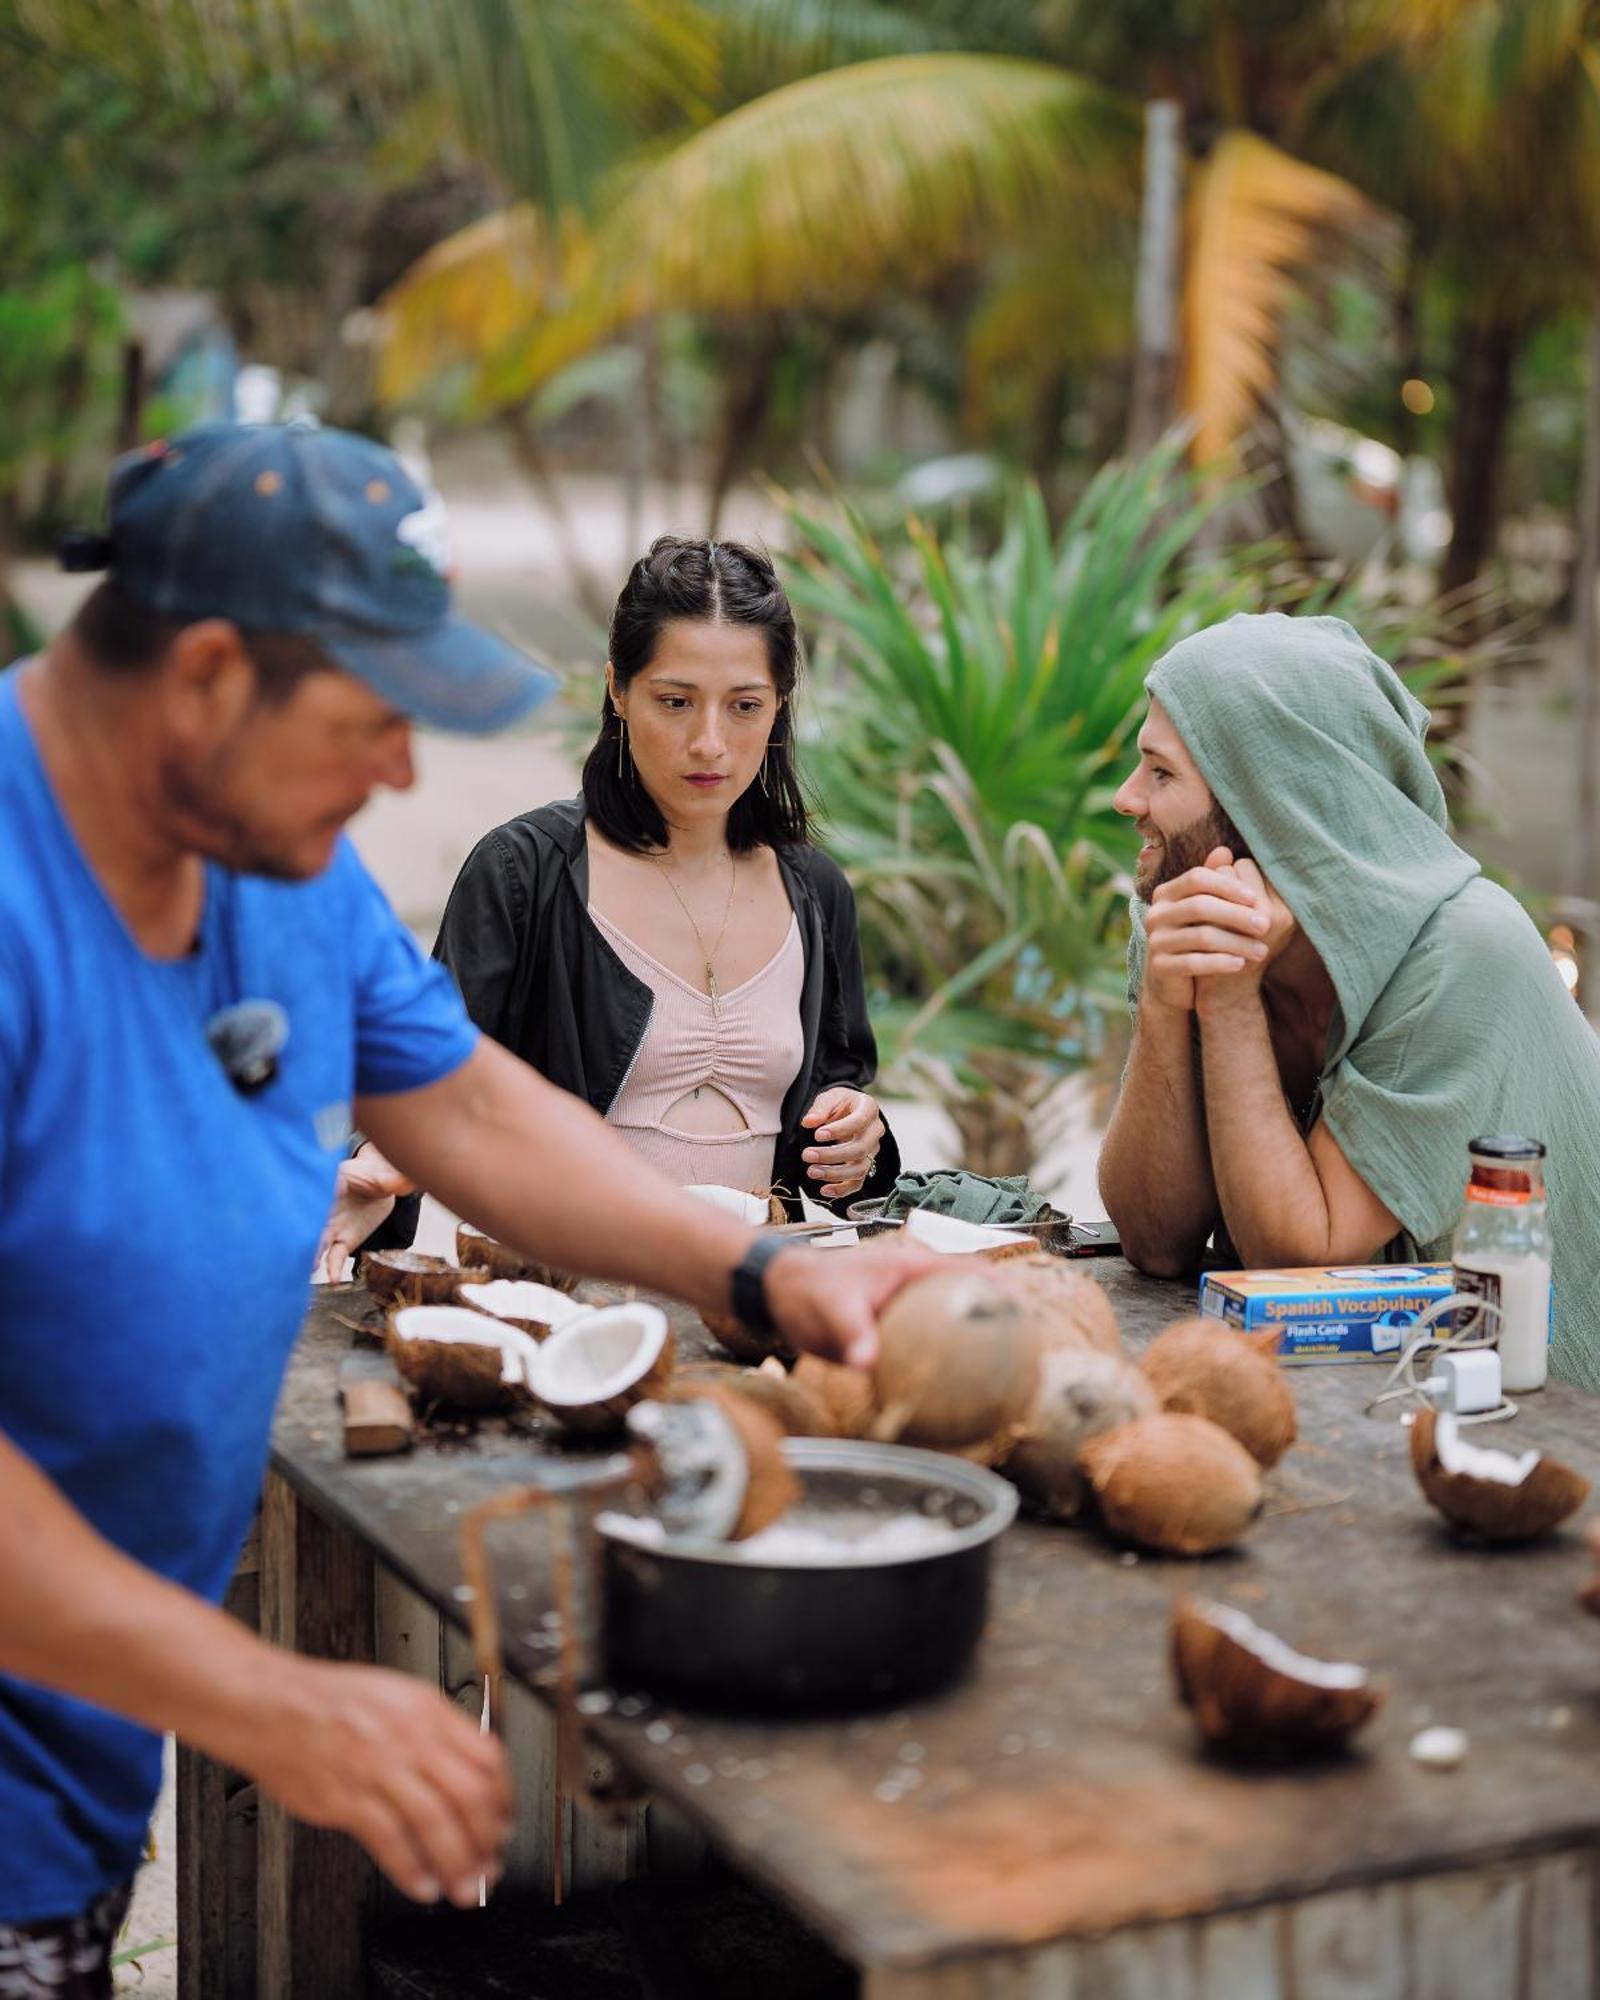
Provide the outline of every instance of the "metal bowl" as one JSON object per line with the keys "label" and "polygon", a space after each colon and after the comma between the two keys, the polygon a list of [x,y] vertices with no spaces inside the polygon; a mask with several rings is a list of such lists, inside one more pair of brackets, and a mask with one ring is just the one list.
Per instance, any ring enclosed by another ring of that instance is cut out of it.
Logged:
{"label": "metal bowl", "polygon": [[[950,1680],[968,1664],[987,1620],[991,1546],[1017,1513],[1015,1489],[994,1474],[955,1458],[905,1447],[825,1439],[790,1439],[783,1448],[802,1482],[802,1494],[779,1527],[811,1531],[764,1555],[758,1545],[673,1540],[647,1547],[630,1537],[626,1524],[600,1519],[608,1676],[619,1688],[644,1687],[716,1706],[791,1711],[798,1707],[860,1707],[927,1691]],[[871,1531],[911,1517],[946,1530],[920,1548],[895,1547],[892,1532],[871,1547]],[[824,1536],[838,1541],[838,1552],[799,1545]]]}

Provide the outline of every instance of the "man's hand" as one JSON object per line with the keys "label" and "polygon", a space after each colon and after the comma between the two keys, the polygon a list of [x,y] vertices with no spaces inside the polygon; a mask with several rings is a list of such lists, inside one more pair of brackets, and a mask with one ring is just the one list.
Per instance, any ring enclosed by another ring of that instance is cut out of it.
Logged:
{"label": "man's hand", "polygon": [[856,1192],[868,1177],[886,1129],[874,1096],[849,1086],[834,1086],[821,1091],[801,1122],[813,1130],[818,1144],[804,1151],[809,1180],[826,1183],[818,1190],[823,1198],[834,1199]]}
{"label": "man's hand", "polygon": [[[1195,1008],[1208,1019],[1242,1002],[1258,1002],[1263,977],[1297,933],[1297,923],[1282,898],[1278,896],[1253,860],[1243,859],[1235,863],[1229,855],[1223,867],[1251,897],[1255,918],[1255,950],[1236,971],[1215,973],[1198,981]],[[1226,855],[1226,850],[1217,850],[1217,855]]]}
{"label": "man's hand", "polygon": [[512,1813],[512,1792],[503,1750],[433,1687],[401,1673],[280,1654],[273,1660],[270,1690],[241,1721],[239,1742],[217,1745],[228,1762],[252,1777],[293,1815],[313,1825],[334,1828],[355,1837],[403,1893],[421,1903],[446,1899],[462,1908],[477,1906],[480,1877],[496,1878]]}
{"label": "man's hand", "polygon": [[368,1142],[339,1167],[334,1204],[324,1228],[312,1276],[325,1276],[328,1283],[343,1282],[355,1252],[391,1213],[396,1199],[414,1191],[414,1184],[392,1166],[376,1146]]}
{"label": "man's hand", "polygon": [[1196,1004],[1196,981],[1239,974],[1252,967],[1266,968],[1270,919],[1261,896],[1239,871],[1248,868],[1262,881],[1252,862],[1235,864],[1228,848],[1214,849],[1204,864],[1156,888],[1146,922],[1147,948],[1145,991],[1160,1003],[1179,1011],[1192,1011]]}
{"label": "man's hand", "polygon": [[914,1245],[895,1242],[873,1243],[858,1249],[818,1250],[801,1243],[772,1260],[765,1273],[765,1296],[774,1320],[792,1345],[862,1369],[872,1368],[878,1356],[876,1315],[906,1282],[948,1266],[952,1260]]}

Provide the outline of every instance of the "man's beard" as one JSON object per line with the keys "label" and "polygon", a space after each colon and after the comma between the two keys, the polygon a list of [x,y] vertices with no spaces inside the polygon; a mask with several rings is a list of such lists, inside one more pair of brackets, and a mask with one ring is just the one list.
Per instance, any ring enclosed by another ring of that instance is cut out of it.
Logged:
{"label": "man's beard", "polygon": [[1205,864],[1210,854],[1219,847],[1229,849],[1235,861],[1251,857],[1249,847],[1228,815],[1215,801],[1205,815],[1168,836],[1155,836],[1164,842],[1155,854],[1141,859],[1136,869],[1135,892],[1140,901],[1149,902],[1158,888]]}

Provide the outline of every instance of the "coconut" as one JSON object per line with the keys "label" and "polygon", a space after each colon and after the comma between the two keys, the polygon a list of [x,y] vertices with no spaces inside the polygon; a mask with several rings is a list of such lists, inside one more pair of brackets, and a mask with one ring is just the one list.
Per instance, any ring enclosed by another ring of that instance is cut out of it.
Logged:
{"label": "coconut", "polygon": [[527,1398],[522,1371],[528,1354],[538,1354],[537,1345],[525,1332],[489,1316],[454,1306],[417,1306],[400,1309],[390,1317],[385,1344],[399,1371],[424,1401],[458,1409],[488,1410],[507,1408]]}
{"label": "coconut", "polygon": [[717,1385],[696,1385],[684,1399],[713,1405],[730,1424],[745,1461],[745,1488],[740,1510],[727,1539],[745,1540],[773,1524],[801,1494],[799,1481],[783,1452],[783,1431],[775,1417],[746,1398]]}
{"label": "coconut", "polygon": [[754,1194],[728,1186],[713,1184],[691,1184],[684,1187],[684,1192],[753,1226],[762,1226],[771,1221],[784,1219],[782,1203],[772,1196]]}
{"label": "coconut", "polygon": [[582,1433],[606,1433],[620,1429],[630,1407],[643,1399],[661,1396],[670,1385],[676,1345],[665,1312],[651,1304],[635,1301],[579,1314],[554,1329],[543,1343],[535,1343],[525,1366],[526,1383],[536,1398],[565,1428]]}
{"label": "coconut", "polygon": [[456,1249],[462,1277],[479,1268],[491,1279],[506,1281],[529,1281],[571,1294],[580,1280],[577,1275],[559,1270],[495,1240],[466,1224],[459,1224],[456,1233]]}
{"label": "coconut", "polygon": [[[1175,1325],[1156,1338],[1141,1357],[1138,1365],[1154,1388],[1164,1410],[1207,1417],[1233,1435],[1265,1469],[1277,1463],[1297,1435],[1295,1404],[1281,1371],[1259,1343],[1210,1319],[1192,1319]],[[1276,1347],[1277,1329],[1267,1335]]]}
{"label": "coconut", "polygon": [[830,1435],[853,1439],[865,1438],[878,1412],[872,1378],[861,1370],[828,1361],[810,1353],[800,1355],[789,1379],[823,1411]]}
{"label": "coconut", "polygon": [[498,1280],[487,1282],[463,1282],[456,1287],[460,1304],[504,1321],[542,1341],[559,1324],[595,1309],[579,1302],[563,1291],[532,1281]]}
{"label": "coconut", "polygon": [[697,1384],[725,1387],[742,1396],[773,1417],[785,1436],[827,1437],[835,1433],[823,1408],[775,1359],[769,1358],[757,1368],[740,1370],[730,1376],[723,1371],[717,1384],[711,1385],[704,1376],[696,1377]]}
{"label": "coconut", "polygon": [[1321,1661],[1298,1653],[1236,1609],[1183,1598],[1173,1607],[1172,1658],[1179,1694],[1207,1740],[1247,1754],[1270,1755],[1314,1754],[1338,1749],[1381,1708],[1385,1692],[1361,1665]]}
{"label": "coconut", "polygon": [[1026,1256],[1004,1258],[1002,1283],[1018,1297],[1030,1325],[1044,1347],[1085,1347],[1114,1357],[1123,1353],[1120,1330],[1109,1298],[1100,1283],[1069,1261],[1030,1247]]}
{"label": "coconut", "polygon": [[916,1279],[900,1289],[878,1315],[879,1356],[873,1378],[879,1413],[871,1433],[882,1442],[900,1438],[937,1449],[1003,1451],[1015,1436],[1029,1408],[1038,1379],[1040,1350],[1012,1296],[983,1269],[951,1268]]}
{"label": "coconut", "polygon": [[1166,1553],[1201,1555],[1226,1546],[1237,1539],[1261,1510],[1263,1495],[1260,1467],[1242,1445],[1221,1427],[1198,1415],[1159,1413],[1089,1439],[1080,1450],[1079,1463],[1091,1481],[1104,1523],[1112,1532],[1146,1548]]}
{"label": "coconut", "polygon": [[453,1303],[457,1286],[465,1278],[487,1278],[487,1272],[481,1269],[465,1272],[446,1259],[408,1249],[368,1251],[361,1258],[361,1276],[372,1298],[387,1306],[442,1305]]}
{"label": "coconut", "polygon": [[1414,1416],[1410,1446],[1412,1466],[1426,1498],[1458,1530],[1491,1542],[1524,1541],[1552,1531],[1580,1507],[1592,1489],[1587,1478],[1534,1449],[1518,1455],[1471,1445],[1462,1440],[1456,1416],[1422,1405]]}
{"label": "coconut", "polygon": [[737,1359],[754,1366],[769,1357],[790,1358],[794,1352],[779,1333],[755,1332],[732,1314],[702,1311],[700,1317],[707,1331],[716,1342]]}
{"label": "coconut", "polygon": [[1058,1346],[1043,1353],[1038,1387],[1026,1418],[1023,1435],[1006,1456],[1001,1467],[1033,1510],[1051,1519],[1069,1519],[1080,1513],[1088,1484],[1077,1463],[1087,1439],[1157,1412],[1155,1391],[1135,1367],[1121,1358],[1074,1346]]}

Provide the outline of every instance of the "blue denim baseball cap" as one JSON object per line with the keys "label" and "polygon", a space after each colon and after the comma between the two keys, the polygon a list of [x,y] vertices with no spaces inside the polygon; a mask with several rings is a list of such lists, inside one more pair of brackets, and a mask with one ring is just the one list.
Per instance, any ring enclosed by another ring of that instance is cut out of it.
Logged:
{"label": "blue denim baseball cap", "polygon": [[221,422],[201,425],[119,459],[110,478],[106,536],[84,537],[62,557],[70,568],[105,568],[119,588],[156,615],[186,623],[222,617],[245,629],[305,636],[397,710],[429,726],[466,733],[490,733],[523,716],[555,689],[555,678],[507,642],[457,616],[452,610],[443,503],[422,490],[391,451],[361,436],[302,422],[254,425]]}

